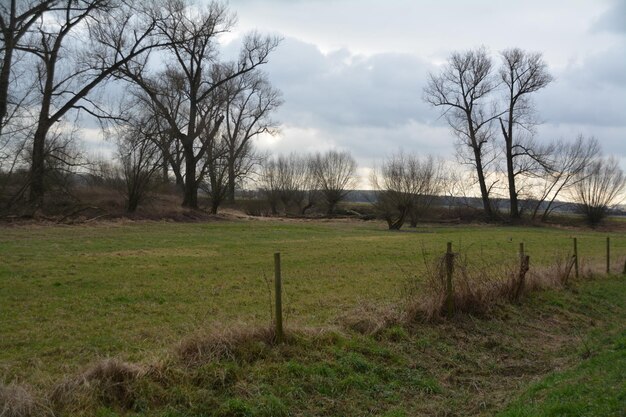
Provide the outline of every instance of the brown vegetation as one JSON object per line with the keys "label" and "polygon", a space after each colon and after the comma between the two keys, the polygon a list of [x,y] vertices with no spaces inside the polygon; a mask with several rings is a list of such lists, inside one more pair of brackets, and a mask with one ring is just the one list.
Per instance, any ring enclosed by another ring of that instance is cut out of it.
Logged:
{"label": "brown vegetation", "polygon": [[122,361],[118,359],[105,359],[94,364],[81,373],[60,383],[54,387],[50,397],[50,402],[55,408],[64,410],[69,412],[87,409],[96,404],[102,404],[123,409],[131,409],[135,401],[135,394],[132,384],[146,372],[143,368],[135,364]]}
{"label": "brown vegetation", "polygon": [[256,348],[273,345],[276,339],[275,330],[271,327],[260,327],[254,328],[233,326],[215,330],[204,334],[197,334],[189,337],[181,342],[177,348],[176,353],[179,359],[184,363],[190,365],[225,359],[233,359],[245,356],[245,351],[254,351],[256,344]]}
{"label": "brown vegetation", "polygon": [[[485,315],[498,305],[507,302],[516,302],[528,292],[552,288],[561,288],[567,286],[573,273],[572,269],[574,264],[573,257],[557,256],[553,265],[546,267],[531,267],[529,257],[524,257],[519,264],[491,265],[484,261],[469,260],[466,256],[455,254],[452,294],[455,315],[464,314]],[[407,294],[406,319],[410,321],[419,320],[433,321],[445,317],[447,313],[447,297],[445,256],[427,264],[425,276],[418,280],[408,278]],[[583,276],[590,276],[592,272],[588,268],[583,271]]]}
{"label": "brown vegetation", "polygon": [[34,395],[29,387],[19,384],[12,383],[7,385],[0,384],[0,416],[5,417],[29,417],[33,416],[44,415],[43,408]]}
{"label": "brown vegetation", "polygon": [[380,306],[369,303],[362,303],[353,309],[339,317],[339,323],[346,329],[362,334],[375,336],[380,334],[384,330],[395,324],[401,323],[401,314],[399,310],[393,306]]}

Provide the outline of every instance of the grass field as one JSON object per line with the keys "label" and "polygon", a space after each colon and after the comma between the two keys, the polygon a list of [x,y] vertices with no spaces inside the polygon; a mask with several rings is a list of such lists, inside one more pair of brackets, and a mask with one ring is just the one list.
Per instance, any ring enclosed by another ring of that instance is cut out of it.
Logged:
{"label": "grass field", "polygon": [[[282,252],[286,323],[293,327],[334,327],[339,315],[364,301],[379,304],[399,302],[408,276],[421,274],[424,259],[442,255],[447,240],[471,258],[497,265],[516,261],[519,242],[523,241],[533,265],[548,264],[571,251],[571,237],[578,237],[580,257],[587,266],[602,270],[606,235],[588,231],[486,226],[431,226],[393,233],[377,223],[346,221],[318,222],[290,221],[238,221],[197,223],[140,222],[136,223],[105,223],[88,226],[27,226],[5,227],[0,230],[0,377],[6,381],[23,381],[43,390],[61,376],[71,375],[97,359],[112,356],[139,362],[168,354],[176,343],[190,334],[216,327],[268,324],[270,318],[267,282],[273,275],[273,251]],[[352,355],[354,349],[392,349],[360,337],[344,339],[340,338],[322,349],[322,357],[332,356],[337,363],[325,371],[318,368],[324,359],[311,353],[306,364],[265,364],[276,371],[306,375],[328,372],[341,380],[351,376],[358,380],[345,383],[365,387],[381,387],[390,382],[372,369],[388,366],[399,371],[407,366],[407,353],[395,352],[377,359]],[[403,406],[394,411],[394,405],[416,405],[402,396],[410,396],[412,383],[424,388],[424,396],[441,391],[442,379],[419,368],[418,372],[397,380],[400,397],[366,403],[375,408],[378,403],[388,406],[387,412],[379,406],[375,414],[406,415]],[[277,387],[266,381],[269,390],[258,404],[306,407],[285,387]],[[626,256],[626,235],[610,234],[616,271]],[[358,408],[322,408],[294,415],[358,415]],[[241,402],[249,412],[240,414],[226,410],[222,415],[263,415],[262,409]],[[248,370],[263,379],[273,371],[254,367]],[[355,401],[374,395],[366,389],[356,390]],[[371,375],[348,374],[347,368],[365,368]],[[612,290],[624,295],[623,284],[615,282]],[[216,404],[223,404],[225,392],[215,397]],[[604,309],[594,320],[604,319]],[[414,351],[415,346],[396,349]],[[617,322],[623,324],[623,309]],[[464,393],[454,400],[463,402]]]}

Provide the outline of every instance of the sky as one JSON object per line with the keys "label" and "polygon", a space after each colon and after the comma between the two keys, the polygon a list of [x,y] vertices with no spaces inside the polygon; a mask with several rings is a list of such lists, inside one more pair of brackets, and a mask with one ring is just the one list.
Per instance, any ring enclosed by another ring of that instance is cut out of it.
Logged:
{"label": "sky", "polygon": [[536,140],[575,139],[576,135],[594,136],[601,144],[605,154],[617,157],[626,170],[626,0],[513,0],[505,2],[478,0],[409,1],[405,0],[230,0],[229,5],[238,18],[238,25],[223,40],[226,50],[237,48],[244,34],[252,30],[281,36],[283,40],[264,68],[274,85],[283,92],[284,104],[274,116],[282,124],[279,135],[260,138],[257,143],[259,149],[280,153],[334,149],[350,151],[357,160],[365,179],[368,168],[378,164],[387,156],[400,150],[454,159],[454,138],[441,115],[422,100],[423,88],[430,72],[437,73],[452,52],[486,46],[498,65],[500,50],[513,47],[543,54],[555,81],[533,97],[541,124],[536,131]]}

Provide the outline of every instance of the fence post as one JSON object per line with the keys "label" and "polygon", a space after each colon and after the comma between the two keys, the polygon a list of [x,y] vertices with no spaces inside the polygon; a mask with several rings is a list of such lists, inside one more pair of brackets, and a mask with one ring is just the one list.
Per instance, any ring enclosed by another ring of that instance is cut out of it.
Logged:
{"label": "fence post", "polygon": [[574,261],[575,273],[575,277],[578,278],[579,276],[579,262],[577,244],[577,238],[575,237],[573,238],[574,252]]}
{"label": "fence post", "polygon": [[275,279],[275,321],[276,339],[277,343],[283,343],[283,333],[282,310],[282,290],[281,269],[280,252],[276,252],[274,255]]}
{"label": "fence post", "polygon": [[606,241],[606,271],[607,275],[610,274],[610,237],[607,236]]}
{"label": "fence post", "polygon": [[447,317],[452,318],[454,311],[454,304],[452,283],[453,271],[453,261],[454,255],[452,252],[452,243],[448,241],[447,245],[446,258],[445,257],[446,263],[446,291]]}
{"label": "fence post", "polygon": [[524,255],[520,260],[520,267],[519,271],[518,278],[514,291],[513,296],[514,301],[519,301],[524,290],[525,284],[525,278],[526,274],[529,270],[529,262],[530,256]]}

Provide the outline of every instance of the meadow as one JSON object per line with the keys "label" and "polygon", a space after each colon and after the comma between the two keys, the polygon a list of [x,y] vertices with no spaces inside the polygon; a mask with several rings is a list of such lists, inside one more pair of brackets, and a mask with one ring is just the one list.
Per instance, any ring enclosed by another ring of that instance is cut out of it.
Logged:
{"label": "meadow", "polygon": [[[381,223],[349,220],[242,220],[193,223],[119,221],[77,226],[45,225],[4,226],[0,231],[0,377],[5,381],[21,381],[43,391],[60,378],[80,372],[86,365],[110,356],[131,362],[143,362],[167,356],[174,346],[188,336],[217,328],[268,326],[271,320],[269,287],[273,274],[273,252],[281,251],[283,263],[285,321],[288,327],[338,329],[338,317],[362,304],[393,305],[402,302],[408,279],[420,279],[426,261],[442,255],[448,240],[471,260],[494,265],[516,263],[519,242],[524,242],[532,266],[549,265],[571,253],[572,237],[577,236],[581,261],[585,269],[603,270],[606,239],[610,235],[615,271],[621,271],[626,253],[625,234],[542,227],[468,226],[428,225],[400,232],[388,232]],[[333,336],[330,349],[345,367],[371,371],[389,361],[402,369],[408,365],[395,354],[381,353],[383,362],[375,365],[352,351],[385,349],[364,336]],[[609,281],[615,306],[598,307],[594,320],[605,322],[605,314],[617,312],[617,323],[608,322],[615,331],[623,324],[623,281]],[[286,364],[256,372],[261,381],[274,371],[306,375],[310,371],[334,374],[340,371],[315,369],[321,358],[310,357],[308,365]],[[409,396],[411,384],[418,384],[425,393],[440,393],[441,378],[431,374],[418,382],[410,375],[400,384]],[[292,415],[317,415],[358,412],[350,407],[310,409],[294,400],[285,409],[298,405],[301,412]],[[365,387],[388,384],[380,374],[369,375],[376,380],[355,382]],[[264,415],[261,409],[250,408],[242,414],[227,410],[220,415]],[[407,401],[401,396],[380,409],[380,415]],[[286,394],[281,389],[262,400],[268,404]],[[405,330],[397,329],[391,340],[406,340]],[[234,395],[224,392],[215,396],[215,405],[224,398]],[[310,340],[299,347],[311,355]],[[359,395],[372,396],[367,391],[353,397],[358,405]],[[417,349],[412,342],[404,355]],[[178,414],[170,410],[172,415],[205,415],[200,413]],[[593,285],[594,292],[610,291]],[[578,347],[570,345],[568,353],[577,352]],[[275,410],[266,415],[283,415]],[[418,366],[420,375],[428,373]]]}

